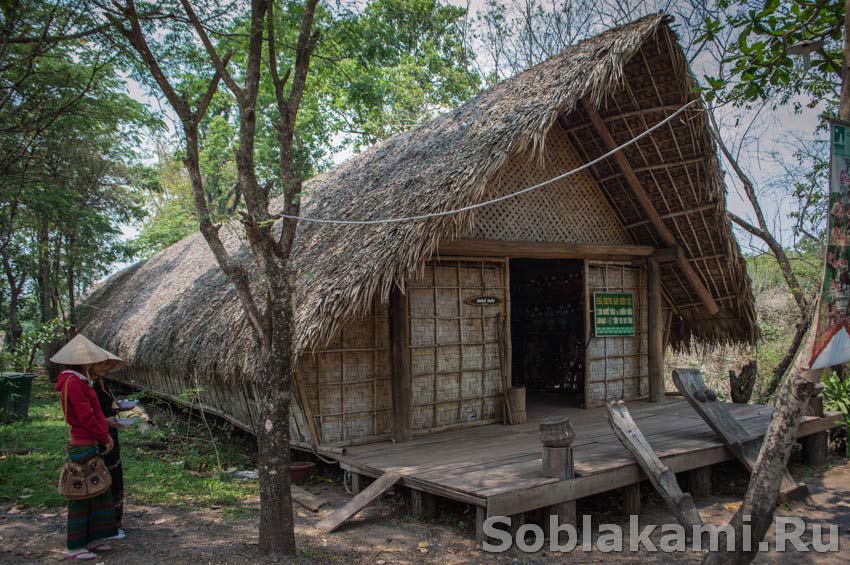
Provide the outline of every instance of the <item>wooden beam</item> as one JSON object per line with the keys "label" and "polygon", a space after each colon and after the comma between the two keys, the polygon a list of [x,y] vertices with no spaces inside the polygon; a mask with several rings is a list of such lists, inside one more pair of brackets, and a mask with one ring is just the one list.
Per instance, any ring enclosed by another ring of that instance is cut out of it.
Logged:
{"label": "wooden beam", "polygon": [[[716,204],[710,204],[695,208],[683,210],[662,215],[660,217],[665,220],[688,215],[714,209],[717,207]],[[649,220],[642,220],[623,226],[627,229],[630,229],[651,223]]]}
{"label": "wooden beam", "polygon": [[294,483],[291,487],[291,493],[292,499],[300,505],[316,513],[324,503],[325,504],[324,500],[296,485]]}
{"label": "wooden beam", "polygon": [[[729,450],[750,472],[754,470],[761,446],[761,440],[753,437],[734,417],[729,410],[729,403],[718,400],[715,392],[707,388],[699,370],[691,369],[674,369],[673,374],[674,382],[687,401],[720,438]],[[796,482],[786,468],[782,481],[781,488],[782,495],[788,498],[808,498],[809,492],[805,484]]]}
{"label": "wooden beam", "polygon": [[[668,162],[646,166],[632,168],[637,173],[647,172],[659,170],[668,170],[677,167],[685,167],[693,164],[704,163],[706,160],[705,156],[700,156],[694,158]],[[601,183],[621,177],[623,173],[616,173],[606,177],[602,177],[598,180]]]}
{"label": "wooden beam", "polygon": [[[621,401],[617,404],[612,403],[607,406],[609,423],[616,436],[635,458],[653,486],[687,531],[692,531],[693,526],[703,524],[691,496],[683,492],[679,486],[674,473],[663,464],[633,419],[625,404]],[[638,514],[640,506],[640,493],[639,484],[635,484],[632,497],[637,499],[631,503],[637,506],[637,511],[628,508],[628,496],[623,496],[627,502],[626,514]],[[624,495],[629,494],[629,487],[625,487]]]}
{"label": "wooden beam", "polygon": [[[668,229],[636,175],[623,151],[617,151],[613,156],[633,193],[665,246],[670,247],[677,247],[678,243],[672,232]],[[693,290],[712,316],[720,311],[711,294],[687,259],[678,259],[677,264]],[[603,120],[586,97],[583,104],[596,131],[609,151],[614,149],[618,146]]]}
{"label": "wooden beam", "polygon": [[665,390],[664,379],[664,339],[665,321],[663,313],[663,298],[661,290],[661,278],[658,262],[650,257],[647,262],[648,328],[648,359],[649,381],[649,396],[651,402],[663,402]]}
{"label": "wooden beam", "polygon": [[391,377],[391,382],[393,406],[393,439],[397,442],[405,442],[412,440],[412,387],[410,371],[410,352],[408,300],[406,295],[402,293],[399,287],[395,285],[390,294]]}
{"label": "wooden beam", "polygon": [[[644,116],[650,113],[667,113],[675,111],[681,108],[681,104],[672,104],[670,105],[663,105],[647,108],[643,108],[609,116],[604,118],[604,122],[611,122],[636,116]],[[569,133],[588,127],[590,124],[583,123],[569,128],[563,128]]]}
{"label": "wooden beam", "polygon": [[627,260],[637,257],[646,257],[652,254],[655,250],[652,246],[634,245],[604,245],[594,244],[546,243],[515,241],[461,239],[441,241],[435,254],[443,256],[503,257],[514,258],[559,259],[620,259]]}
{"label": "wooden beam", "polygon": [[678,261],[680,257],[684,257],[684,252],[681,247],[666,247],[668,248],[656,249],[649,258],[659,263],[665,263]]}
{"label": "wooden beam", "polygon": [[344,522],[353,516],[401,479],[401,475],[393,472],[386,472],[369,486],[350,500],[343,506],[316,524],[316,528],[325,533],[329,533],[335,530]]}

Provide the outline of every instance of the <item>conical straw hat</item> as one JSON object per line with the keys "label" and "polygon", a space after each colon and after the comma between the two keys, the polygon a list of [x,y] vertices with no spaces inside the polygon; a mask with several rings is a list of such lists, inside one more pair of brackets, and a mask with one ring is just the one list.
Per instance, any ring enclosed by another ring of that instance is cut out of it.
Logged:
{"label": "conical straw hat", "polygon": [[53,363],[64,365],[87,365],[107,361],[111,363],[109,370],[110,372],[119,368],[124,362],[120,358],[108,351],[99,347],[83,335],[78,334],[56,353],[50,360]]}

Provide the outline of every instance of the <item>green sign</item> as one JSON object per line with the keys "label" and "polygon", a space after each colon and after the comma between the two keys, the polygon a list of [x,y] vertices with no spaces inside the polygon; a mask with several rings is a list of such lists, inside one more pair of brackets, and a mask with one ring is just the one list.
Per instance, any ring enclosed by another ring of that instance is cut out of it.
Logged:
{"label": "green sign", "polygon": [[595,292],[594,297],[594,313],[595,335],[599,337],[610,336],[628,336],[635,335],[634,308],[634,297],[632,293],[617,293]]}

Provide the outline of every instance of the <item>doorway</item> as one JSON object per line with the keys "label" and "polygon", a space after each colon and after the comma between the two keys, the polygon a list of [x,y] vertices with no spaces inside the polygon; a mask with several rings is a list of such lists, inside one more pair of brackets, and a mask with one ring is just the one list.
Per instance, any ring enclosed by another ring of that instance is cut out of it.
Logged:
{"label": "doorway", "polygon": [[578,407],[583,406],[585,373],[584,262],[580,260],[551,260],[518,259],[510,261],[511,333],[512,351],[512,385],[525,387],[529,416],[545,417],[547,408],[554,410],[567,406]]}

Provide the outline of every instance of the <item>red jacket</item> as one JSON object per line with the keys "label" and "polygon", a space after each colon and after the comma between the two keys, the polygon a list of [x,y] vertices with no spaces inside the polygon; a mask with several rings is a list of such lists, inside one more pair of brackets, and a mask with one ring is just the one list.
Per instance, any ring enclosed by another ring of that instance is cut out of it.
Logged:
{"label": "red jacket", "polygon": [[[65,370],[59,374],[55,387],[59,392],[65,415],[66,422],[71,426],[71,443],[78,445],[92,444],[96,442],[105,445],[109,442],[109,435],[106,421],[100,407],[96,392],[89,385],[88,380],[73,371]],[[67,391],[67,398],[64,397]]]}

